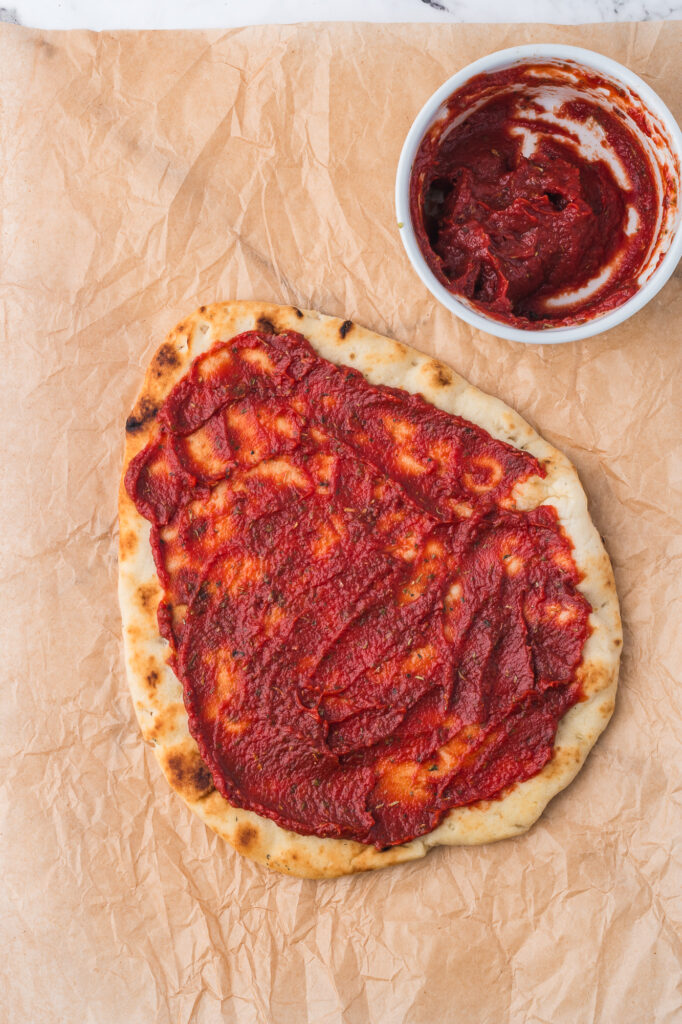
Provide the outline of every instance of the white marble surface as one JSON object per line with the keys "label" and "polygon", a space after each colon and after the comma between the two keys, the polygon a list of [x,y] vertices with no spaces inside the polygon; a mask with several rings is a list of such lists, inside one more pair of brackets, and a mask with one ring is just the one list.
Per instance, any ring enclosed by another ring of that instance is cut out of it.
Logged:
{"label": "white marble surface", "polygon": [[527,21],[566,24],[607,21],[682,19],[682,0],[16,0],[10,5],[0,8],[0,20],[47,29],[89,28],[94,29],[163,29],[225,27],[262,23],[338,20],[410,22],[416,21],[497,22]]}

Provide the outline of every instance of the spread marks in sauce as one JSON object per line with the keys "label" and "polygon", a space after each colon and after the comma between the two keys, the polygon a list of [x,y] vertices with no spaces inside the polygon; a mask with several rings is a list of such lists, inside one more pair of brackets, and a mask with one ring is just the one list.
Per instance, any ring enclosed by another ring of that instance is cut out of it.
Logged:
{"label": "spread marks in sauce", "polygon": [[384,848],[431,831],[451,808],[490,798],[538,772],[551,758],[558,721],[581,696],[576,674],[587,635],[590,607],[577,588],[580,576],[553,507],[516,512],[511,494],[516,484],[544,471],[532,455],[494,439],[483,429],[403,391],[369,384],[357,371],[322,360],[300,334],[258,331],[218,343],[197,360],[162,405],[152,441],[130,462],[125,485],[139,512],[150,521],[153,554],[164,595],[158,611],[160,630],[171,646],[171,665],[181,681],[192,734],[220,792],[231,804],[255,811],[298,833],[349,838]]}

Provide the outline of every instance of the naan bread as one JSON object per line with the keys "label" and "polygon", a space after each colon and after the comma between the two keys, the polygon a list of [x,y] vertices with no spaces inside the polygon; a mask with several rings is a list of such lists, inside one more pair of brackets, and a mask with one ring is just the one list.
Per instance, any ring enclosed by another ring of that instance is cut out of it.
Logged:
{"label": "naan bread", "polygon": [[159,634],[156,611],[162,595],[149,542],[150,524],[138,514],[121,481],[119,496],[120,546],[119,594],[123,623],[127,676],[143,736],[151,745],[171,786],[200,818],[241,853],[278,871],[305,877],[329,877],[377,868],[424,856],[433,846],[485,843],[520,834],[535,822],[550,799],[572,781],[613,712],[622,639],[619,611],[611,565],[589,516],[585,495],[572,464],[504,403],[478,390],[445,365],[408,346],[373,333],[355,324],[310,311],[258,302],[226,302],[203,307],[180,323],[155,353],[127,425],[123,477],[132,459],[149,442],[160,406],[195,358],[215,344],[248,330],[295,331],[303,335],[324,359],[359,370],[370,383],[401,388],[421,395],[434,406],[474,422],[494,437],[532,453],[546,468],[546,478],[533,477],[514,488],[515,508],[528,509],[544,503],[553,505],[574,547],[573,558],[584,576],[578,588],[591,604],[590,629],[579,674],[585,699],[571,708],[558,725],[553,758],[537,775],[510,788],[502,797],[451,810],[435,830],[410,842],[384,850],[348,840],[299,835],[256,813],[231,806],[217,791],[189,731],[181,684],[167,664],[168,644]]}

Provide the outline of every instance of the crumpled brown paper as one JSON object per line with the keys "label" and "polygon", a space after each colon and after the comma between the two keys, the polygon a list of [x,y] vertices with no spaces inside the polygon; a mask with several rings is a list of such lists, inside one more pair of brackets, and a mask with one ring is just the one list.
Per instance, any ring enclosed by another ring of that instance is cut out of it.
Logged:
{"label": "crumpled brown paper", "polygon": [[[631,322],[591,341],[552,348],[507,343],[473,331],[437,305],[417,279],[401,247],[393,209],[393,179],[403,137],[422,103],[454,70],[496,48],[538,40],[590,46],[629,65],[682,115],[682,23],[571,27],[317,25],[176,33],[46,33],[3,26],[0,34],[2,213],[2,669],[0,964],[3,1018],[15,1022],[362,1024],[669,1022],[681,1020],[680,738],[682,731],[680,664],[682,277],[680,272]],[[615,566],[626,632],[616,716],[579,777],[525,837],[482,848],[437,850],[422,861],[368,875],[321,883],[269,875],[210,834],[171,792],[139,735],[124,677],[116,586],[116,496],[124,423],[151,352],[180,317],[204,302],[231,297],[268,299],[341,315],[442,357],[476,384],[508,401],[576,462]]]}

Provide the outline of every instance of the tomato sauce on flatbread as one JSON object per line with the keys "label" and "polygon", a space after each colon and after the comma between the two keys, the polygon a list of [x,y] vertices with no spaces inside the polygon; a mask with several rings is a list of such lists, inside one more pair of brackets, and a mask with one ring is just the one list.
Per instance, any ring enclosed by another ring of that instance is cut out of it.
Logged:
{"label": "tomato sauce on flatbread", "polygon": [[191,732],[219,791],[231,804],[255,811],[298,833],[354,839],[383,849],[431,831],[451,808],[494,797],[535,774],[551,759],[558,721],[582,697],[577,672],[588,633],[590,606],[576,587],[580,579],[570,543],[550,505],[519,512],[512,495],[516,484],[545,471],[533,456],[491,437],[485,430],[401,390],[371,385],[356,371],[321,359],[301,334],[251,331],[213,346],[176,385],[159,411],[155,435],[129,466],[124,482],[137,509],[151,524],[152,550],[164,595],[158,610],[160,630],[171,646],[171,665],[182,683]]}

